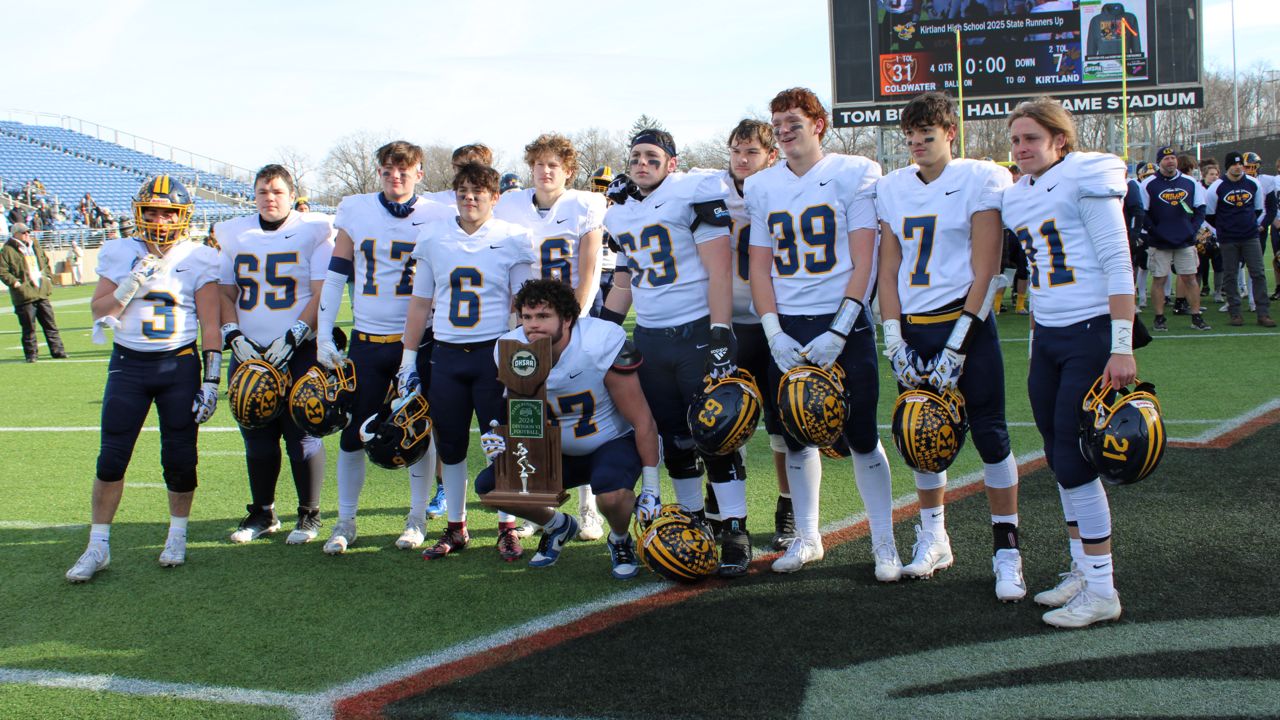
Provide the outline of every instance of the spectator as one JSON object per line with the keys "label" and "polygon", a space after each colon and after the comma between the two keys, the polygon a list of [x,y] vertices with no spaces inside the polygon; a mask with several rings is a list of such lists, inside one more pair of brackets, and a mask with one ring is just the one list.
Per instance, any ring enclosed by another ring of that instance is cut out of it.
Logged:
{"label": "spectator", "polygon": [[[1146,225],[1145,212],[1144,208],[1142,222],[1138,229],[1134,255],[1132,259],[1135,273],[1138,309],[1145,309],[1147,302],[1148,257],[1149,235]],[[1154,175],[1156,171],[1155,164],[1148,161],[1139,165],[1136,170],[1136,177],[1140,188],[1146,179]]]}
{"label": "spectator", "polygon": [[47,256],[26,225],[19,223],[12,226],[12,236],[0,250],[0,280],[8,286],[15,311],[21,325],[23,349],[27,363],[35,363],[38,357],[38,341],[35,328],[37,320],[42,328],[52,357],[56,359],[67,357],[56,324],[54,313],[49,299],[52,291],[51,272]]}
{"label": "spectator", "polygon": [[[1202,297],[1208,296],[1212,288],[1214,302],[1223,302],[1220,286],[1222,281],[1222,259],[1216,236],[1216,231],[1206,222],[1200,232],[1197,242],[1197,250],[1200,256],[1199,276]],[[1200,164],[1201,178],[1201,185],[1207,189],[1220,177],[1220,169],[1215,159],[1207,158]],[[1209,276],[1211,268],[1214,274],[1212,285]],[[1207,228],[1210,237],[1203,237]]]}
{"label": "spectator", "polygon": [[97,206],[92,198],[90,193],[86,192],[79,205],[79,210],[82,222],[89,227],[99,227],[96,223],[97,219]]}
{"label": "spectator", "polygon": [[74,283],[77,287],[82,284],[82,267],[84,251],[82,246],[78,239],[72,237],[68,258]]}
{"label": "spectator", "polygon": [[23,210],[15,203],[10,209],[8,215],[9,225],[15,225],[21,223],[25,223],[26,218]]}
{"label": "spectator", "polygon": [[[1174,289],[1174,302],[1173,315],[1187,315],[1190,306],[1182,283],[1176,283]],[[1195,158],[1187,153],[1183,153],[1178,156],[1177,166],[1180,173],[1194,179],[1196,175],[1199,164]],[[1199,254],[1196,261],[1199,262]]]}
{"label": "spectator", "polygon": [[1148,269],[1152,279],[1151,293],[1155,316],[1154,331],[1167,331],[1167,321],[1164,315],[1166,281],[1171,273],[1175,273],[1189,301],[1193,328],[1199,330],[1209,330],[1201,315],[1195,237],[1205,218],[1204,189],[1194,180],[1178,171],[1178,157],[1173,147],[1165,146],[1157,151],[1159,171],[1143,182],[1142,199],[1149,236]]}
{"label": "spectator", "polygon": [[309,198],[306,196],[302,196],[297,199],[294,209],[299,212],[310,212],[309,202]]}
{"label": "spectator", "polygon": [[1277,325],[1269,314],[1269,300],[1260,244],[1258,240],[1258,226],[1264,211],[1264,199],[1257,180],[1245,175],[1243,155],[1234,151],[1227,154],[1224,163],[1226,174],[1209,187],[1206,214],[1211,225],[1216,228],[1223,261],[1224,288],[1231,326],[1243,326],[1240,292],[1234,279],[1242,262],[1248,267],[1259,326],[1271,328]]}

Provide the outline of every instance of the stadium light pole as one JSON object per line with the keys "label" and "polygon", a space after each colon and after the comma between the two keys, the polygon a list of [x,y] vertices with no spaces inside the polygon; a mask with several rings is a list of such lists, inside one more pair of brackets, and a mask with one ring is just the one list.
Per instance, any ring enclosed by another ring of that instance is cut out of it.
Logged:
{"label": "stadium light pole", "polygon": [[1232,44],[1233,70],[1234,119],[1235,137],[1236,142],[1240,142],[1240,130],[1239,107],[1240,107],[1238,81],[1237,66],[1237,58],[1235,24],[1235,19],[1234,10],[1235,0],[1231,0],[1231,22]]}

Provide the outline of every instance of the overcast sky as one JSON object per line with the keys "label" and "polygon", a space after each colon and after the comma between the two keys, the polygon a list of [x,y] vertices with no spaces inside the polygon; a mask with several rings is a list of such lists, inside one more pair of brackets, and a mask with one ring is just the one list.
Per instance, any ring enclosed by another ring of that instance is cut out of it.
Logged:
{"label": "overcast sky", "polygon": [[[542,131],[572,132],[591,126],[625,130],[642,112],[662,120],[682,145],[720,135],[750,111],[760,113],[777,90],[799,84],[831,97],[827,0],[649,0],[643,3],[572,0],[544,2],[326,2],[296,3],[120,1],[10,3],[4,12],[6,57],[11,70],[28,69],[21,86],[9,79],[1,107],[77,117],[250,168],[275,160],[282,146],[296,146],[318,164],[335,140],[358,129],[393,133],[421,143],[487,142],[508,162],[519,158],[522,145]],[[1235,0],[1240,69],[1271,61],[1280,35],[1278,0]],[[1228,71],[1231,67],[1230,0],[1205,0],[1206,65]]]}

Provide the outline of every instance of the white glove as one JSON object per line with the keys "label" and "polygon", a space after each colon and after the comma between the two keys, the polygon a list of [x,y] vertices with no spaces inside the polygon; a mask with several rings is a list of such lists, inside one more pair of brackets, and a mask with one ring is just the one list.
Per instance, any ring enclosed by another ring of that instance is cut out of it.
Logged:
{"label": "white glove", "polygon": [[491,430],[481,435],[480,440],[482,449],[488,461],[491,463],[500,455],[506,451],[506,444],[505,439],[494,431],[498,425],[497,420],[492,420],[490,423]]}
{"label": "white glove", "polygon": [[141,286],[157,272],[161,258],[150,253],[137,259],[131,269],[129,275],[124,278],[113,293],[114,297],[123,305],[127,305],[137,292]]}
{"label": "white glove", "polygon": [[201,386],[195,398],[192,409],[196,424],[203,424],[211,418],[216,410],[218,395],[218,382],[204,381]]}
{"label": "white glove", "polygon": [[940,391],[945,390],[954,391],[962,374],[965,356],[947,347],[933,362],[933,366],[928,376],[927,383]]}
{"label": "white glove", "polygon": [[421,384],[416,365],[418,351],[405,349],[402,354],[402,360],[396,375],[397,394],[401,397],[406,397],[420,390]]}
{"label": "white glove", "polygon": [[641,492],[637,497],[634,511],[637,520],[641,527],[646,527],[653,522],[661,508],[661,501],[659,496],[655,493],[646,490]]}
{"label": "white glove", "polygon": [[904,343],[900,343],[885,348],[884,354],[890,361],[892,370],[898,383],[904,387],[915,388],[924,383],[923,370],[920,359],[916,351]]}
{"label": "white glove", "polygon": [[304,342],[311,333],[311,328],[303,320],[297,320],[294,325],[268,347],[263,356],[266,361],[281,370],[286,366],[300,344]]}
{"label": "white glove", "polygon": [[253,343],[243,333],[235,323],[226,323],[221,329],[224,346],[232,351],[234,360],[239,364],[255,359],[261,359],[261,355]]}
{"label": "white glove", "polygon": [[828,368],[837,360],[845,345],[846,340],[835,332],[826,331],[809,342],[801,351],[810,363],[819,367]]}
{"label": "white glove", "polygon": [[763,328],[769,345],[770,351],[776,365],[784,372],[803,364],[802,348],[796,340],[782,331],[776,313],[765,313],[761,318]]}
{"label": "white glove", "polygon": [[344,363],[344,358],[342,354],[337,348],[333,340],[332,335],[319,338],[317,344],[317,362],[329,370],[335,370]]}

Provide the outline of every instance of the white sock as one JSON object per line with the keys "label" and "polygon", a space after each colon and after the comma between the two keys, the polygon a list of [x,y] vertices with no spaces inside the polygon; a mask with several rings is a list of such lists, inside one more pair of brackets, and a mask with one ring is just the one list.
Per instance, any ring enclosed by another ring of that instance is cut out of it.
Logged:
{"label": "white sock", "polygon": [[1018,514],[1006,515],[1001,515],[991,514],[991,521],[993,525],[999,523],[1006,523],[1014,525],[1015,527],[1019,525],[1019,518]]}
{"label": "white sock", "polygon": [[340,451],[337,461],[336,476],[338,491],[338,515],[340,520],[348,520],[353,521],[356,517],[359,498],[365,482],[366,470],[366,463],[364,451]]}
{"label": "white sock", "polygon": [[434,491],[434,460],[428,455],[409,467],[410,483],[410,503],[409,512],[410,516],[420,519],[425,518],[427,505]]}
{"label": "white sock", "polygon": [[745,518],[747,514],[747,506],[745,481],[728,481],[730,482],[713,483],[711,486],[716,498],[720,511],[721,518]]}
{"label": "white sock", "polygon": [[807,448],[800,451],[786,451],[786,473],[792,496],[792,504],[797,532],[807,537],[819,536],[819,513],[822,470],[819,453],[816,448]]}
{"label": "white sock", "polygon": [[1083,542],[1079,539],[1075,538],[1069,538],[1069,551],[1073,561],[1079,570],[1083,571],[1086,563],[1086,557],[1083,546]]}
{"label": "white sock", "polygon": [[589,484],[586,484],[578,487],[579,512],[584,515],[591,509],[595,509],[595,505],[594,494]]}
{"label": "white sock", "polygon": [[931,533],[936,537],[940,538],[946,536],[945,521],[945,506],[939,506],[931,508],[920,508],[921,526],[923,531]]}
{"label": "white sock", "polygon": [[553,532],[559,530],[566,521],[567,517],[563,512],[557,511],[551,520],[543,526],[544,532]]}
{"label": "white sock", "polygon": [[169,529],[168,533],[170,537],[180,536],[185,537],[188,527],[189,517],[180,517],[171,515]]}
{"label": "white sock", "polygon": [[1089,591],[1094,594],[1109,598],[1115,596],[1112,555],[1108,553],[1103,555],[1086,555],[1084,564],[1082,568]]}
{"label": "white sock", "polygon": [[677,502],[690,511],[699,511],[704,509],[703,489],[703,480],[701,476],[691,478],[671,479],[675,490]]}
{"label": "white sock", "polygon": [[447,505],[448,522],[465,522],[466,516],[466,499],[468,479],[467,474],[467,464],[465,460],[463,462],[443,465],[443,481]]}
{"label": "white sock", "polygon": [[518,517],[502,511],[497,511],[497,521],[500,523],[514,523],[518,521]]}
{"label": "white sock", "polygon": [[109,543],[111,525],[108,523],[96,524],[91,524],[90,543],[96,542],[100,542],[105,544]]}
{"label": "white sock", "polygon": [[892,540],[892,479],[887,456],[882,443],[878,442],[874,451],[865,454],[853,453],[852,458],[856,483],[868,517],[873,545]]}

